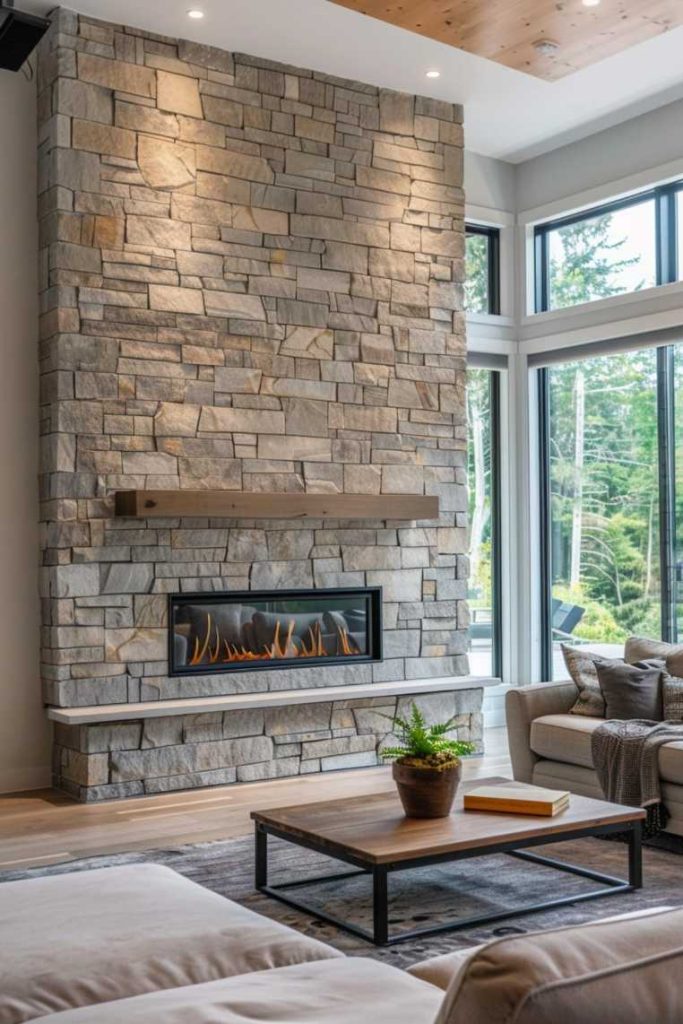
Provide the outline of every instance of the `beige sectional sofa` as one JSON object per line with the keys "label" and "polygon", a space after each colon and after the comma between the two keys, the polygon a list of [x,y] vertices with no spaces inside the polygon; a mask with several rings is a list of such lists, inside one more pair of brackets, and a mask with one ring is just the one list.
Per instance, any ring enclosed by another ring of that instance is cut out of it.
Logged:
{"label": "beige sectional sofa", "polygon": [[[567,789],[578,794],[601,799],[603,795],[593,764],[591,749],[591,734],[604,720],[568,713],[577,700],[578,690],[573,681],[555,683],[548,683],[510,689],[506,696],[506,712],[508,735],[514,778],[520,781],[555,788]],[[659,752],[659,767],[664,802],[670,815],[666,830],[683,836],[683,741],[662,746]]]}
{"label": "beige sectional sofa", "polygon": [[418,964],[406,973],[367,957],[345,957],[336,950],[237,905],[158,865],[134,865],[0,884],[0,1024],[198,1024],[348,1024],[601,1024],[612,1019],[624,1024],[641,1024],[646,1020],[675,1024],[683,1020],[683,1003],[676,975],[683,966],[683,910],[659,909],[583,926],[508,938]]}

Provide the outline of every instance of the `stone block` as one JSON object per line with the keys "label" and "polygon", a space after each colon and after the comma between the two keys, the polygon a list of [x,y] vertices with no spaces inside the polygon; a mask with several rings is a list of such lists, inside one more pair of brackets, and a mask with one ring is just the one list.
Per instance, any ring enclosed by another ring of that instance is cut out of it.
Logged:
{"label": "stone block", "polygon": [[412,136],[415,130],[414,116],[415,112],[415,96],[383,89],[379,93],[380,130],[389,134]]}
{"label": "stone block", "polygon": [[87,151],[99,154],[119,157],[130,160],[135,158],[135,136],[133,132],[96,122],[74,119],[72,123],[72,145],[74,149]]}
{"label": "stone block", "polygon": [[128,242],[133,245],[152,248],[191,250],[192,246],[190,224],[160,217],[129,216],[126,221],[126,237]]}
{"label": "stone block", "polygon": [[291,460],[305,460],[311,462],[329,462],[332,456],[331,449],[332,442],[329,438],[298,436],[291,435],[279,436],[260,434],[258,440],[258,459]]}
{"label": "stone block", "polygon": [[120,92],[150,98],[156,97],[156,75],[154,71],[140,65],[105,58],[82,52],[77,54],[78,70],[78,77],[81,82],[87,82]]}
{"label": "stone block", "polygon": [[98,565],[63,565],[55,567],[53,571],[52,594],[59,599],[100,595],[100,571]]}
{"label": "stone block", "polygon": [[312,568],[308,561],[287,561],[283,562],[257,563],[252,567],[251,580],[253,589],[273,590],[280,587],[295,588],[311,588],[313,584]]}
{"label": "stone block", "polygon": [[284,529],[275,531],[269,531],[267,535],[268,557],[274,561],[282,561],[296,559],[306,559],[310,557],[314,542],[314,535],[312,530],[304,529],[291,530]]}
{"label": "stone block", "polygon": [[265,729],[266,735],[276,737],[289,736],[294,737],[300,734],[305,734],[318,731],[329,730],[333,705],[326,703],[295,705],[288,707],[266,709],[265,715]]}
{"label": "stone block", "polygon": [[401,569],[389,571],[368,571],[367,576],[368,586],[381,586],[383,590],[383,600],[388,601],[397,601],[402,602],[419,601],[422,595],[422,571],[418,569]]}
{"label": "stone block", "polygon": [[274,173],[266,159],[235,150],[204,146],[197,146],[197,165],[200,170],[239,179],[266,184],[272,184],[274,180]]}
{"label": "stone block", "polygon": [[108,594],[147,593],[151,586],[154,578],[153,565],[146,563],[130,563],[124,564],[115,563],[101,567],[101,594]]}
{"label": "stone block", "polygon": [[236,528],[230,530],[228,545],[228,560],[235,562],[253,562],[266,560],[268,556],[268,551],[265,531],[256,529],[248,529]]}
{"label": "stone block", "polygon": [[204,298],[207,315],[211,316],[226,317],[244,320],[265,320],[266,316],[262,299],[257,296],[244,294],[237,292],[204,290]]}
{"label": "stone block", "polygon": [[397,414],[395,409],[366,406],[346,405],[342,407],[341,416],[343,429],[366,432],[387,433],[395,433],[397,426]]}
{"label": "stone block", "polygon": [[163,189],[175,189],[194,183],[197,173],[195,151],[194,147],[178,143],[172,143],[158,138],[142,135],[138,138],[137,151],[137,160],[142,176],[149,187]]}
{"label": "stone block", "polygon": [[313,141],[329,144],[333,144],[335,137],[335,129],[333,124],[325,121],[322,121],[301,115],[295,116],[295,136],[302,138],[309,139]]}
{"label": "stone block", "polygon": [[242,128],[244,119],[244,109],[242,104],[222,97],[215,97],[204,93],[202,97],[204,115],[207,121],[234,128]]}
{"label": "stone block", "polygon": [[375,363],[385,365],[393,365],[395,362],[395,352],[393,340],[390,336],[379,334],[361,334],[361,352],[363,360],[368,363]]}
{"label": "stone block", "polygon": [[187,313],[199,315],[204,315],[205,310],[203,296],[201,290],[162,285],[149,285],[149,294],[150,308],[154,310],[167,311],[177,313]]}
{"label": "stone block", "polygon": [[60,79],[54,93],[53,103],[55,113],[60,113],[71,117],[104,124],[113,124],[113,102],[112,95],[109,89],[74,79],[64,77]]}
{"label": "stone block", "polygon": [[331,359],[334,351],[334,345],[333,332],[328,329],[322,329],[314,327],[294,326],[288,326],[286,330],[285,338],[280,347],[281,354],[313,359]]}
{"label": "stone block", "polygon": [[202,118],[203,112],[197,79],[160,70],[157,73],[157,104],[160,110],[185,115],[196,118]]}
{"label": "stone block", "polygon": [[201,407],[188,404],[162,402],[154,418],[154,433],[158,436],[183,437],[194,437],[196,433]]}
{"label": "stone block", "polygon": [[199,430],[209,432],[258,434],[262,432],[275,433],[284,433],[285,427],[284,413],[278,411],[211,407],[204,407],[201,413],[199,425]]}
{"label": "stone block", "polygon": [[328,157],[299,151],[289,148],[286,153],[286,174],[294,176],[310,178],[323,181],[333,182],[335,178],[335,171],[334,160]]}
{"label": "stone block", "polygon": [[152,749],[179,744],[184,741],[184,716],[174,716],[172,717],[149,718],[144,720],[140,745],[141,749]]}
{"label": "stone block", "polygon": [[311,437],[328,437],[328,405],[326,401],[292,397],[283,399],[283,405],[287,434]]}
{"label": "stone block", "polygon": [[134,627],[136,628],[108,629],[105,633],[105,656],[107,661],[121,663],[136,661],[165,661],[167,654],[167,636],[166,629],[146,627]]}
{"label": "stone block", "polygon": [[118,722],[110,724],[94,724],[85,729],[81,730],[82,737],[81,741],[84,753],[94,753],[107,752],[115,750],[129,750],[139,748],[142,734],[142,722]]}

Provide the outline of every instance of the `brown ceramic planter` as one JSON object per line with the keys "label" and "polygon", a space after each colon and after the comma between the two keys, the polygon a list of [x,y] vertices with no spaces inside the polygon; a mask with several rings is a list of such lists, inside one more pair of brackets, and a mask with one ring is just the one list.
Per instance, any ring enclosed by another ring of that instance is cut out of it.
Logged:
{"label": "brown ceramic planter", "polygon": [[440,818],[449,816],[461,776],[461,764],[457,763],[451,767],[441,770],[426,768],[422,769],[394,762],[393,767],[393,775],[406,816],[410,818]]}

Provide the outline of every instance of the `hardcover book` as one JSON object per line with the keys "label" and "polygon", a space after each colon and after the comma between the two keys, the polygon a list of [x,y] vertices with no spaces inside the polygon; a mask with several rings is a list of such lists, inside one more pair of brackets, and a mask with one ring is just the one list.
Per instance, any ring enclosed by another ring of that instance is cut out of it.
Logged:
{"label": "hardcover book", "polygon": [[464,796],[464,809],[545,816],[554,816],[569,806],[570,798],[569,792],[549,789],[537,786],[513,783],[497,785],[481,786],[471,790]]}

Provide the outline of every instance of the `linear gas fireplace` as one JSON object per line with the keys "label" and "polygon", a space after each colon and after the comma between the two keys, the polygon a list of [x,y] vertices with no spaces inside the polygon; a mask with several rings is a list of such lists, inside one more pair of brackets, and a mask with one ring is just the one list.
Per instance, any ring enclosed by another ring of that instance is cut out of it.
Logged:
{"label": "linear gas fireplace", "polygon": [[169,622],[169,675],[222,673],[246,669],[272,668],[355,662],[381,661],[382,657],[381,587],[370,588],[223,592],[170,595]]}

